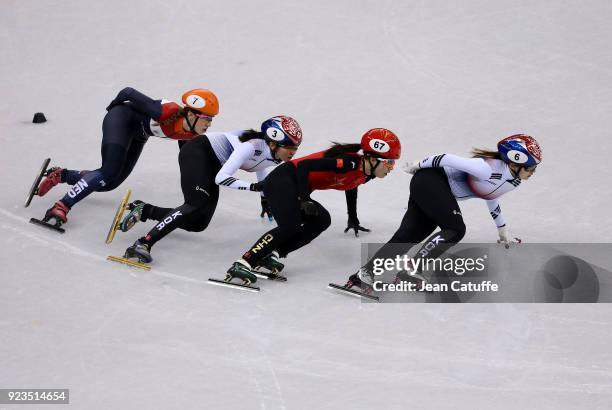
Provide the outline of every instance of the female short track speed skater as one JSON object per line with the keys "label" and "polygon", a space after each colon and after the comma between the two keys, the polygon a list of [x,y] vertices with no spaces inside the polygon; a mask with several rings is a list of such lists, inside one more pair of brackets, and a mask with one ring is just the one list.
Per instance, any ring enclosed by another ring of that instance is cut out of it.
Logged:
{"label": "female short track speed skater", "polygon": [[73,185],[66,195],[45,213],[44,222],[55,219],[57,226],[67,222],[67,214],[74,205],[92,193],[110,191],[117,187],[129,176],[137,161],[145,144],[150,136],[180,140],[190,140],[208,129],[214,116],[218,114],[219,108],[218,99],[210,90],[196,89],[185,92],[182,97],[183,106],[177,103],[164,100],[155,100],[130,87],[122,89],[108,107],[102,126],[103,137],[101,146],[102,166],[94,171],[80,171],[54,167],[38,187],[37,194],[43,196],[58,183],[67,183]]}
{"label": "female short track speed skater", "polygon": [[[374,259],[390,258],[407,253],[413,246],[428,238],[414,256],[423,259],[432,259],[438,257],[464,237],[466,229],[457,201],[473,198],[480,198],[485,200],[498,231],[499,238],[498,242],[507,246],[512,242],[520,242],[519,238],[513,238],[509,233],[498,201],[499,197],[513,190],[533,175],[542,159],[541,149],[536,139],[528,135],[518,134],[503,139],[497,143],[497,151],[474,149],[472,158],[466,158],[450,154],[433,155],[413,164],[407,164],[406,171],[414,175],[411,180],[408,207],[398,229],[389,241],[356,273],[350,276],[345,288],[357,286],[368,293],[374,280],[372,269]],[[426,279],[413,270],[412,274],[422,281]],[[432,234],[438,226],[440,230]]]}
{"label": "female short track speed skater", "polygon": [[[151,219],[160,222],[147,233],[126,250],[124,258],[136,258],[141,262],[150,263],[152,259],[150,252],[153,245],[177,228],[193,232],[203,231],[209,224],[215,211],[219,196],[219,186],[242,190],[261,192],[263,182],[270,168],[275,166],[279,163],[291,160],[302,141],[302,131],[297,121],[287,116],[275,116],[263,122],[260,131],[251,130],[241,131],[207,133],[188,142],[182,147],[179,156],[179,162],[181,173],[181,186],[184,197],[184,203],[174,209],[158,207],[137,200],[129,205],[131,211],[120,224],[120,229],[125,232],[131,228],[136,222]],[[256,172],[258,183],[250,183],[233,177],[239,169],[249,172]],[[266,197],[261,196],[262,216],[266,213],[271,216]]]}
{"label": "female short track speed skater", "polygon": [[352,195],[347,195],[348,213],[356,218],[356,201],[357,187],[375,178],[383,178],[393,169],[395,161],[400,157],[401,145],[397,136],[387,129],[377,128],[366,131],[359,144],[336,144],[327,150],[319,152],[289,162],[278,167],[272,171],[265,181],[264,190],[277,223],[277,227],[267,232],[237,261],[227,271],[226,283],[235,277],[243,280],[246,285],[257,281],[253,268],[263,267],[277,273],[285,266],[277,260],[306,245],[328,228],[331,222],[330,214],[322,205],[310,197],[312,191],[330,189],[351,191]]}

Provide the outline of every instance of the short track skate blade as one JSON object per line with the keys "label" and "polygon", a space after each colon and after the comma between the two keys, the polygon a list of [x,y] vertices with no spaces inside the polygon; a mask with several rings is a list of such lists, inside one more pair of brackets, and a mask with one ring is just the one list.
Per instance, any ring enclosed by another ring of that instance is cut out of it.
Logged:
{"label": "short track skate blade", "polygon": [[47,168],[51,160],[52,159],[48,158],[44,160],[39,172],[35,178],[29,192],[24,206],[27,207],[29,206],[36,192],[41,181],[47,170]]}
{"label": "short track skate blade", "polygon": [[229,282],[223,281],[225,280],[221,280],[210,278],[209,277],[208,282],[208,283],[212,285],[228,287],[236,289],[249,291],[254,292],[259,292],[260,288],[258,287]]}
{"label": "short track skate blade", "polygon": [[287,278],[284,276],[276,274],[270,272],[258,271],[253,271],[253,272],[258,278],[263,279],[268,279],[266,280],[285,282],[287,281]]}
{"label": "short track skate blade", "polygon": [[118,228],[119,222],[123,216],[128,204],[131,193],[131,191],[129,188],[124,195],[118,207],[114,218],[107,235],[105,243],[110,244],[113,240]]}
{"label": "short track skate blade", "polygon": [[42,220],[31,218],[29,222],[55,231],[61,233],[65,233],[65,230],[59,226],[55,225],[56,224],[51,224]]}
{"label": "short track skate blade", "polygon": [[329,283],[328,287],[338,290],[344,293],[352,296],[361,297],[377,301],[377,302],[380,301],[378,296],[370,295],[364,293],[360,291],[358,291],[351,289],[346,288],[343,286],[332,283]]}
{"label": "short track skate blade", "polygon": [[151,266],[145,263],[135,261],[122,257],[113,256],[109,256],[108,255],[107,260],[139,268],[144,270],[149,271],[151,270]]}

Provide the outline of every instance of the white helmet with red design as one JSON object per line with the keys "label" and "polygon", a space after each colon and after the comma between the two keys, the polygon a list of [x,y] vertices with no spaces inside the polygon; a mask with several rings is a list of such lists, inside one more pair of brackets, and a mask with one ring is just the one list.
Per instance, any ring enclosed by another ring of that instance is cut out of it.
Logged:
{"label": "white helmet with red design", "polygon": [[296,120],[287,116],[280,115],[268,119],[262,123],[261,130],[266,141],[275,143],[279,146],[288,147],[298,147],[302,141],[302,131],[300,126]]}

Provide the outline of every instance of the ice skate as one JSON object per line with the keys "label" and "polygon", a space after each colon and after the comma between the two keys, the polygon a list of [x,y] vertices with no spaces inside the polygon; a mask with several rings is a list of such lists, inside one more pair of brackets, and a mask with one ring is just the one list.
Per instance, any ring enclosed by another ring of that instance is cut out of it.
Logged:
{"label": "ice skate", "polygon": [[226,280],[231,280],[235,278],[241,279],[245,282],[244,284],[248,285],[257,281],[257,277],[253,272],[250,266],[244,261],[240,260],[233,263],[233,265],[228,269],[227,273]]}
{"label": "ice skate", "polygon": [[263,258],[257,266],[256,269],[263,268],[272,273],[277,274],[281,272],[284,268],[284,264],[279,261],[280,256],[276,250],[271,253]]}
{"label": "ice skate", "polygon": [[119,231],[126,232],[132,228],[136,223],[141,221],[142,217],[142,213],[144,208],[145,202],[138,200],[128,204],[127,208],[130,212],[123,219],[119,225]]}
{"label": "ice skate", "polygon": [[47,168],[51,160],[50,158],[46,158],[43,162],[31,186],[26,199],[24,206],[27,207],[29,206],[33,198],[37,193],[39,185],[42,179],[47,173]]}
{"label": "ice skate", "polygon": [[[215,285],[219,285],[244,290],[257,292],[261,289],[251,285],[257,281],[257,277],[248,263],[244,260],[240,260],[233,263],[233,264],[228,270],[224,279],[225,280],[220,280],[212,278],[207,279],[209,283]],[[242,283],[235,283],[231,281],[236,278],[242,280]]]}
{"label": "ice skate", "polygon": [[[328,285],[331,288],[342,291],[344,293],[360,297],[364,297],[372,300],[379,301],[379,297],[372,295],[373,289],[374,277],[373,273],[369,271],[363,266],[359,271],[351,275],[346,283],[342,286],[332,283]],[[359,290],[353,289],[358,288]]]}
{"label": "ice skate", "polygon": [[284,276],[280,275],[280,272],[283,270],[284,266],[279,260],[280,256],[279,256],[278,252],[274,251],[272,253],[263,258],[257,266],[253,270],[253,272],[257,277],[270,280],[285,281],[288,279]]}
{"label": "ice skate", "polygon": [[122,218],[124,213],[128,208],[129,199],[131,194],[131,190],[129,188],[124,195],[117,209],[114,217],[110,226],[105,243],[109,244],[112,242],[116,233],[120,228],[120,222]]}
{"label": "ice skate", "polygon": [[150,262],[153,260],[150,254],[150,245],[137,240],[133,245],[127,248],[123,257],[115,256],[108,256],[107,260],[135,267],[146,270],[151,270]]}
{"label": "ice skate", "polygon": [[46,171],[45,175],[46,175],[45,179],[39,184],[36,193],[37,195],[42,197],[51,190],[55,186],[62,182],[61,179],[62,171],[65,169],[58,167],[53,167]]}
{"label": "ice skate", "polygon": [[141,263],[151,263],[153,259],[152,258],[150,252],[150,245],[146,243],[140,242],[138,239],[133,245],[126,249],[124,256],[124,258],[128,259],[132,259],[136,258]]}
{"label": "ice skate", "polygon": [[39,225],[55,230],[63,234],[65,231],[61,226],[67,222],[67,214],[70,209],[62,201],[58,201],[51,208],[46,211],[44,218],[40,220],[33,218],[30,219],[30,222]]}
{"label": "ice skate", "polygon": [[57,222],[67,223],[67,214],[70,209],[61,201],[57,201],[51,208],[47,210],[45,214],[44,221],[46,222],[54,218]]}
{"label": "ice skate", "polygon": [[373,291],[374,276],[372,272],[368,271],[365,267],[361,267],[359,271],[350,276],[345,286],[348,290],[353,287],[357,287],[361,289],[365,294],[371,294]]}

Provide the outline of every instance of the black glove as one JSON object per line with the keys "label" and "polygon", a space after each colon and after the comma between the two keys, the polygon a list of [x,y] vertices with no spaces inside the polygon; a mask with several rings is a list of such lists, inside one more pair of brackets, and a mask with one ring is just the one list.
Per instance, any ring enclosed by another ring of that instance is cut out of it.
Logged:
{"label": "black glove", "polygon": [[267,198],[262,196],[261,198],[261,202],[262,210],[260,216],[262,219],[267,214],[269,221],[272,222],[274,218],[271,209],[267,200]]}
{"label": "black glove", "polygon": [[300,199],[300,207],[301,211],[303,211],[305,215],[310,216],[317,216],[319,213],[319,209],[317,205],[314,201],[309,198],[305,198],[307,199]]}
{"label": "black glove", "polygon": [[264,181],[260,181],[256,183],[252,183],[250,186],[250,191],[260,192],[263,191],[264,185]]}
{"label": "black glove", "polygon": [[347,233],[350,229],[354,230],[355,237],[359,237],[359,231],[368,232],[370,232],[370,229],[365,228],[361,226],[359,221],[357,218],[353,218],[349,217],[346,228],[343,233]]}

